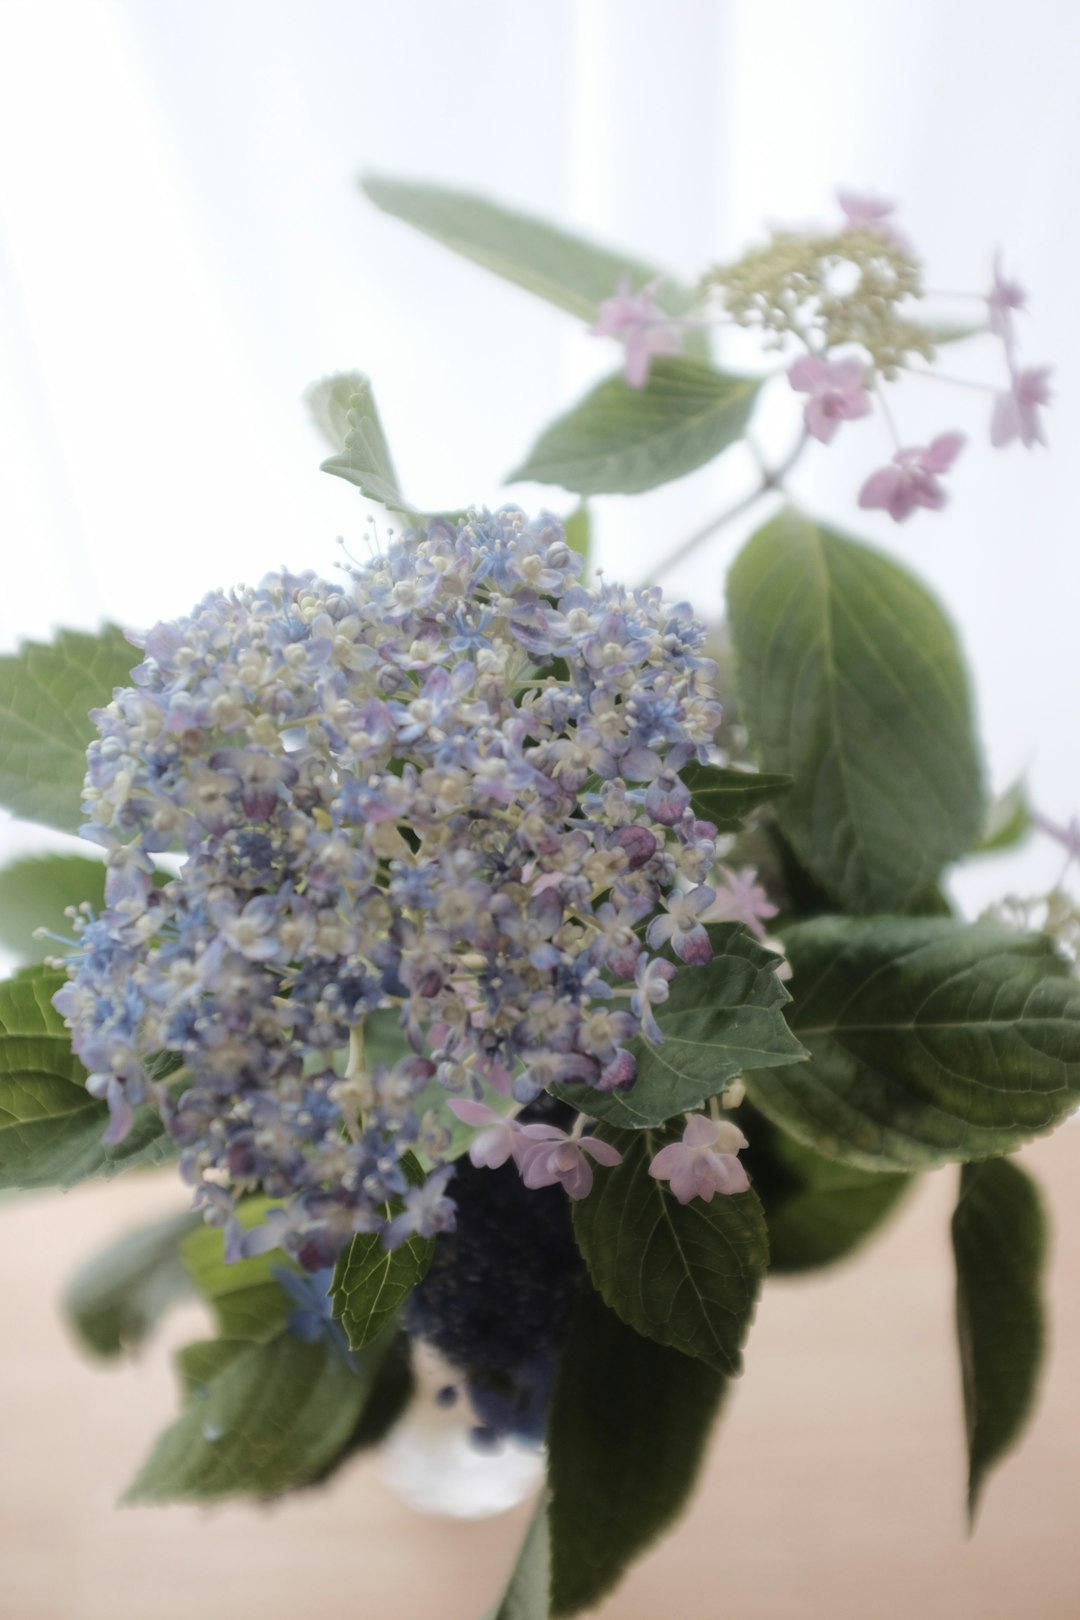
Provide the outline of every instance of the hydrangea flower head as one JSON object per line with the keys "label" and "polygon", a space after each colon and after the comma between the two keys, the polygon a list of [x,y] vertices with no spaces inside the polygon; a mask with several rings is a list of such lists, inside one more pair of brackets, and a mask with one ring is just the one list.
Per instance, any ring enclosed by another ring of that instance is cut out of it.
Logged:
{"label": "hydrangea flower head", "polygon": [[[88,752],[85,830],[107,849],[106,909],[85,925],[69,982],[56,996],[96,1095],[108,1098],[118,1138],[140,1102],[156,1104],[181,1150],[181,1170],[238,1254],[266,1246],[266,1232],[244,1233],[233,1219],[237,1200],[257,1188],[283,1203],[272,1235],[310,1271],[330,1264],[355,1232],[379,1232],[387,1245],[448,1229],[455,1218],[445,1103],[500,1092],[526,1102],[555,1083],[633,1084],[632,1040],[661,1038],[652,1012],[677,968],[642,945],[639,927],[675,889],[683,851],[709,843],[710,829],[687,812],[678,769],[705,754],[719,719],[701,625],[654,588],[584,587],[558,522],[507,508],[406,535],[344,582],[277,573],[254,588],[209,595],[189,617],[149,632],[133,684],[94,716],[101,735]],[[367,1057],[364,1026],[376,1013],[400,1025],[400,1057]],[[582,1183],[581,1167],[547,1146],[540,1182]],[[184,856],[178,877],[156,887],[152,857],[170,849]],[[402,1162],[409,1151],[429,1169],[425,1186],[411,1185]],[[168,1084],[156,1078],[155,1053],[184,1066]],[[693,958],[702,956],[693,922],[674,906]]]}

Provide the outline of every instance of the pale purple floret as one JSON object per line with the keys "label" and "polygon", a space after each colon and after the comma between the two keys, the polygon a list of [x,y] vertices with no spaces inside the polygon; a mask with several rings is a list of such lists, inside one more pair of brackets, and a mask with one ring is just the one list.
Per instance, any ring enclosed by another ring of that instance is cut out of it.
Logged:
{"label": "pale purple floret", "polygon": [[905,251],[909,251],[908,241],[897,228],[891,218],[896,209],[893,202],[868,193],[860,193],[847,189],[837,191],[837,199],[844,214],[846,229],[870,231],[884,238]]}
{"label": "pale purple floret", "polygon": [[681,323],[662,309],[653,298],[662,284],[663,277],[655,278],[637,292],[632,292],[629,275],[620,278],[616,293],[601,303],[596,322],[588,329],[591,335],[613,337],[623,344],[625,350],[624,377],[632,388],[642,388],[647,381],[651,363],[654,358],[675,356],[681,351]]}
{"label": "pale purple floret", "polygon": [[717,884],[714,899],[707,913],[708,921],[732,921],[740,923],[761,940],[766,937],[765,921],[777,915],[777,909],[758,880],[757,869],[748,865],[735,870],[721,863],[714,869],[720,880]]}
{"label": "pale purple floret", "polygon": [[1051,397],[1049,382],[1053,367],[1036,367],[1012,371],[1009,388],[996,396],[991,421],[990,437],[994,447],[1003,447],[1018,439],[1027,448],[1046,443],[1039,409],[1048,404]]}
{"label": "pale purple floret", "polygon": [[489,1105],[471,1099],[451,1098],[446,1106],[461,1122],[471,1125],[487,1127],[471,1140],[468,1157],[476,1168],[498,1168],[512,1158],[516,1159],[520,1145],[522,1126],[514,1119],[505,1117]]}
{"label": "pale purple floret", "polygon": [[701,921],[702,914],[706,912],[716,899],[716,891],[702,883],[688,892],[673,892],[661,897],[667,914],[655,916],[648,926],[646,937],[647,944],[654,950],[669,941],[675,954],[682,961],[696,966],[711,960],[712,952],[707,932]]}
{"label": "pale purple floret", "polygon": [[643,955],[638,961],[634,976],[635,988],[631,998],[631,1007],[640,1020],[642,1035],[655,1046],[663,1043],[663,1036],[652,1012],[653,1006],[664,1002],[668,999],[671,979],[675,977],[676,969],[674,964],[660,958],[648,958]]}
{"label": "pale purple floret", "polygon": [[1012,312],[1026,308],[1027,291],[1017,282],[1006,277],[1003,271],[1000,252],[994,258],[992,288],[987,298],[990,331],[1005,340],[1007,352],[1011,352],[1013,331]]}
{"label": "pale purple floret", "polygon": [[589,1157],[608,1168],[620,1163],[623,1157],[612,1145],[592,1136],[571,1139],[565,1133],[546,1126],[525,1126],[522,1135],[533,1137],[530,1143],[520,1154],[518,1162],[524,1184],[533,1189],[560,1183],[571,1198],[576,1200],[586,1197],[593,1188],[593,1172]]}
{"label": "pale purple floret", "polygon": [[688,1116],[681,1142],[667,1145],[658,1152],[650,1164],[649,1173],[655,1179],[668,1181],[678,1202],[685,1205],[697,1197],[708,1203],[716,1193],[735,1194],[747,1191],[750,1182],[736,1154],[748,1145],[743,1133],[729,1121],[716,1121],[702,1114]]}
{"label": "pale purple floret", "polygon": [[817,356],[805,355],[795,360],[788,370],[788,377],[793,390],[810,395],[804,408],[804,420],[807,431],[822,443],[830,444],[841,422],[863,417],[871,411],[871,401],[865,387],[865,365],[860,361],[852,359],[830,362]]}
{"label": "pale purple floret", "polygon": [[936,437],[928,447],[913,447],[899,450],[889,465],[872,474],[861,489],[858,504],[864,509],[883,508],[897,521],[904,521],[919,507],[938,510],[946,504],[947,494],[938,476],[949,470],[966,441],[963,434],[952,432]]}

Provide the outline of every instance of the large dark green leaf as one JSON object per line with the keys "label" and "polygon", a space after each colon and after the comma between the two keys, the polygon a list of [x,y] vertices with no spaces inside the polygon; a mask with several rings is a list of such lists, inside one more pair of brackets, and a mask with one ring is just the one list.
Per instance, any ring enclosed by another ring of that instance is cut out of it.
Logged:
{"label": "large dark green leaf", "polygon": [[63,954],[55,938],[36,939],[35,930],[44,928],[63,937],[71,937],[72,924],[65,914],[66,908],[87,901],[98,911],[104,904],[105,867],[103,862],[78,855],[51,854],[21,858],[0,871],[0,944],[25,962],[42,961],[46,956]]}
{"label": "large dark green leaf", "polygon": [[799,1272],[832,1264],[849,1255],[884,1224],[915,1181],[910,1174],[867,1171],[824,1158],[746,1106],[737,1118],[750,1143],[741,1156],[763,1205],[769,1237],[771,1275]]}
{"label": "large dark green leaf", "polygon": [[742,823],[753,810],[786,792],[791,786],[791,778],[785,775],[753,772],[691,762],[682,769],[680,776],[692,794],[693,809],[696,816],[714,823],[719,832],[739,832]]}
{"label": "large dark green leaf", "polygon": [[359,1421],[378,1362],[374,1357],[357,1372],[324,1342],[306,1343],[284,1332],[267,1342],[216,1340],[196,1360],[189,1355],[181,1368],[190,1393],[179,1418],[161,1437],[123,1499],[128,1503],[208,1502],[235,1495],[269,1496],[304,1483],[323,1472],[346,1446]]}
{"label": "large dark green leaf", "polygon": [[965,670],[952,628],[936,602],[907,572],[885,557],[790,510],[758,532],[736,560],[728,580],[729,623],[736,654],[742,716],[764,769],[791,774],[795,784],[776,804],[776,819],[802,861],[848,911],[898,910],[934,884],[944,865],[971,849],[984,818],[981,776]]}
{"label": "large dark green leaf", "polygon": [[143,1342],[167,1306],[191,1292],[191,1282],[180,1256],[180,1243],[198,1221],[200,1216],[186,1211],[125,1234],[81,1267],[66,1291],[63,1304],[68,1319],[87,1350],[107,1358],[133,1350]]}
{"label": "large dark green leaf", "polygon": [[138,1109],[128,1137],[113,1147],[101,1142],[109,1122],[108,1107],[85,1090],[86,1071],[72,1052],[69,1033],[50,998],[65,981],[61,973],[42,967],[31,967],[0,986],[0,1187],[34,1188],[72,1185],[92,1176],[110,1176],[128,1167],[162,1162],[176,1153],[157,1112],[148,1107]]}
{"label": "large dark green leaf", "polygon": [[1000,1159],[963,1167],[959,1200],[951,1226],[957,1274],[957,1322],[969,1456],[968,1510],[973,1519],[987,1473],[1018,1440],[1033,1407],[1045,1340],[1042,1288],[1047,1246],[1046,1222],[1036,1185],[1016,1164]]}
{"label": "large dark green leaf", "polygon": [[802,1047],[786,1025],[783,1009],[791,998],[776,974],[777,955],[763,948],[737,924],[719,924],[708,929],[714,952],[711,962],[700,967],[681,965],[672,983],[668,1001],[656,1007],[656,1017],[665,1041],[658,1048],[639,1038],[630,1045],[639,1065],[636,1081],[628,1091],[606,1091],[568,1084],[554,1088],[557,1094],[590,1116],[630,1130],[660,1125],[675,1115],[696,1109],[749,1067],[787,1066],[803,1057]]}
{"label": "large dark green leaf", "polygon": [[549,1519],[552,1567],[552,1614],[567,1615],[592,1607],[622,1576],[628,1566],[679,1514],[691,1494],[715,1415],[728,1383],[723,1373],[645,1338],[624,1324],[591,1289],[584,1291],[570,1326],[555,1382],[548,1428]]}
{"label": "large dark green leaf", "polygon": [[968,925],[947,919],[871,919],[817,918],[785,931],[795,999],[788,1021],[810,1054],[809,1064],[746,1074],[748,1089],[756,1108],[823,1155],[869,1170],[905,1170],[998,1156],[1059,1122],[1080,1104],[1080,985],[1050,940],[985,925]]}
{"label": "large dark green leaf", "polygon": [[694,359],[668,359],[654,362],[644,388],[633,388],[619,375],[603,381],[542,433],[523,463],[511,473],[507,482],[528,481],[557,485],[584,496],[608,493],[639,493],[670,482],[711,461],[742,435],[754,405],[759,381],[725,375]]}
{"label": "large dark green leaf", "polygon": [[545,1501],[540,1499],[529,1524],[524,1541],[505,1590],[492,1606],[486,1610],[480,1620],[549,1620],[550,1571],[549,1532]]}
{"label": "large dark green leaf", "polygon": [[[656,268],[622,253],[600,247],[549,224],[470,193],[380,176],[368,176],[362,183],[365,193],[378,207],[490,271],[582,319],[594,320],[600,303],[614,293],[621,276],[627,275],[635,291],[658,276]],[[683,314],[695,300],[696,294],[665,277],[656,294],[656,301],[671,314]]]}
{"label": "large dark green leaf", "polygon": [[62,629],[50,644],[27,643],[14,655],[0,657],[0,804],[21,817],[74,833],[85,819],[80,808],[88,744],[97,734],[88,712],[109,702],[115,687],[129,685],[129,672],[142,659],[116,626],[106,626],[98,635]]}
{"label": "large dark green leaf", "polygon": [[753,1191],[680,1205],[666,1186],[648,1175],[649,1163],[662,1146],[680,1139],[681,1132],[622,1131],[604,1125],[597,1131],[624,1155],[621,1165],[598,1172],[591,1194],[573,1205],[575,1235],[595,1286],[609,1306],[636,1332],[702,1361],[719,1372],[730,1375],[741,1371],[741,1351],[768,1262],[767,1236],[760,1204]]}

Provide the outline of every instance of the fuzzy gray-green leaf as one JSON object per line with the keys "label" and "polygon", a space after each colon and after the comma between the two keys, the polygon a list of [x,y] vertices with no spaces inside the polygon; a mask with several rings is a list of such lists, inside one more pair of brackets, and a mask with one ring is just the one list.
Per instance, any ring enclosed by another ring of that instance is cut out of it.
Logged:
{"label": "fuzzy gray-green leaf", "polygon": [[686,358],[655,361],[645,387],[633,388],[619,375],[603,381],[541,434],[523,463],[510,474],[507,482],[530,481],[560,486],[584,497],[607,493],[637,494],[677,479],[710,461],[742,436],[754,405],[759,384],[758,380],[725,375],[698,361]]}

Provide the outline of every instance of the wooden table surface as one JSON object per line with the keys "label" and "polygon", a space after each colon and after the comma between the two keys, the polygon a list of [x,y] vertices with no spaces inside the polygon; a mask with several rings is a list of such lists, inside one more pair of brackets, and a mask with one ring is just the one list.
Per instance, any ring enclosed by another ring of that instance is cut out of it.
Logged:
{"label": "wooden table surface", "polygon": [[[1052,1355],[1037,1414],[1021,1448],[990,1482],[976,1537],[965,1537],[962,1423],[954,1346],[948,1225],[956,1172],[929,1175],[886,1234],[853,1262],[809,1281],[770,1284],[751,1337],[745,1375],[729,1403],[692,1510],[597,1613],[609,1620],[966,1620],[1078,1620],[1080,1603],[1080,1126],[1070,1124],[1023,1156],[1046,1190],[1054,1221]],[[193,1311],[175,1316],[137,1364],[106,1368],[83,1361],[60,1322],[54,1299],[84,1255],[143,1218],[183,1205],[168,1173],[82,1188],[63,1197],[27,1195],[0,1204],[0,1620],[418,1620],[477,1620],[511,1561],[528,1509],[478,1523],[420,1517],[400,1503],[363,1459],[325,1490],[267,1509],[116,1509],[116,1499],[176,1403],[167,1353],[201,1331]]]}

